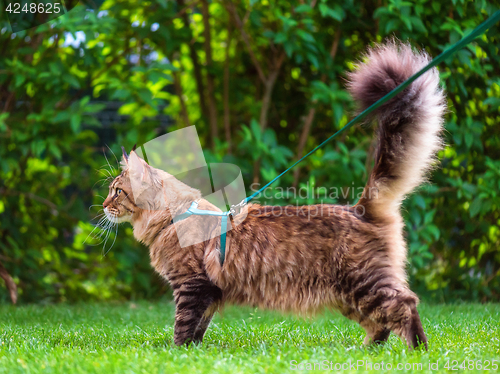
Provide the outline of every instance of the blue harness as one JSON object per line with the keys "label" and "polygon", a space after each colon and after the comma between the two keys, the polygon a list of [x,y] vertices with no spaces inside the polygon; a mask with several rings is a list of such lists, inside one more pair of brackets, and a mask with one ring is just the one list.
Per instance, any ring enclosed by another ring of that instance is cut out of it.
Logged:
{"label": "blue harness", "polygon": [[191,205],[187,210],[187,211],[177,216],[173,220],[173,222],[176,223],[193,215],[210,216],[221,216],[221,224],[220,247],[220,263],[222,268],[225,258],[226,246],[226,242],[228,219],[229,215],[233,215],[236,211],[236,207],[240,207],[246,204],[246,202],[242,202],[239,204],[231,206],[230,210],[226,212],[218,212],[214,211],[202,210],[198,209],[198,201],[194,201]]}

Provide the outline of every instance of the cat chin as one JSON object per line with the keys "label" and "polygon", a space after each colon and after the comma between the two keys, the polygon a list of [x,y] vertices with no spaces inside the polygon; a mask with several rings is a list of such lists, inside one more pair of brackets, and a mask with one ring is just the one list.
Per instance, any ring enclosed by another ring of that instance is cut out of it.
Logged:
{"label": "cat chin", "polygon": [[113,223],[117,224],[130,221],[129,217],[125,216],[118,217],[111,214],[106,208],[104,211],[108,220]]}

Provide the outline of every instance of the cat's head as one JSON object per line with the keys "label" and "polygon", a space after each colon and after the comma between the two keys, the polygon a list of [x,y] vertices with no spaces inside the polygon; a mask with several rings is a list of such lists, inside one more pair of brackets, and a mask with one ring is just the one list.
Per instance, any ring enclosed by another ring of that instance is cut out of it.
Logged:
{"label": "cat's head", "polygon": [[171,175],[162,170],[152,167],[132,150],[129,156],[123,149],[122,168],[122,173],[110,183],[108,195],[103,204],[107,219],[114,223],[130,222],[133,224],[136,219],[142,216],[143,212],[162,211],[169,212],[177,207],[201,198],[201,192],[181,182]]}

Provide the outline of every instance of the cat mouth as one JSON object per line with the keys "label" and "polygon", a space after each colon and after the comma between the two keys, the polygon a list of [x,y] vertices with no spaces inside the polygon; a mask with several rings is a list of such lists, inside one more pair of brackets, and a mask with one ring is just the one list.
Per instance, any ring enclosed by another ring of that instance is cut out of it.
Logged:
{"label": "cat mouth", "polygon": [[104,211],[108,220],[113,223],[118,224],[127,221],[127,218],[124,216],[119,216],[109,211],[108,208],[105,208]]}

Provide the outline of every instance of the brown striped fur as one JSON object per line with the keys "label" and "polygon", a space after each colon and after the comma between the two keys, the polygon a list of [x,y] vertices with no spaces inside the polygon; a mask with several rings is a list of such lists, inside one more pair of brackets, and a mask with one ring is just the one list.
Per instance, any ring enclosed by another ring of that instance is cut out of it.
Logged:
{"label": "brown striped fur", "polygon": [[[214,313],[221,304],[228,302],[302,313],[310,313],[325,307],[336,308],[347,317],[356,321],[366,330],[365,344],[386,341],[391,331],[405,339],[410,347],[428,343],[416,307],[419,298],[408,288],[406,273],[406,246],[402,235],[403,223],[399,210],[402,199],[421,183],[439,147],[444,102],[435,68],[414,82],[403,92],[378,110],[378,145],[374,168],[365,189],[375,188],[377,196],[364,195],[355,207],[320,205],[279,208],[250,204],[245,207],[246,218],[238,221],[243,215],[234,216],[237,223],[228,233],[226,259],[222,268],[219,261],[219,237],[183,248],[179,244],[179,237],[200,235],[203,231],[220,230],[220,219],[215,217],[192,216],[173,225],[172,218],[186,210],[192,202],[201,198],[200,193],[163,172],[148,165],[133,152],[124,158],[124,172],[110,184],[110,194],[104,203],[109,219],[115,222],[128,221],[133,225],[135,238],[149,246],[152,267],[172,285],[176,306],[174,340],[176,344],[201,341]],[[364,109],[422,67],[428,60],[427,54],[414,52],[407,45],[391,42],[369,50],[366,64],[360,64],[350,78],[350,91]],[[139,178],[149,186],[138,198],[132,195],[130,178]],[[219,210],[202,198],[199,209]]]}

